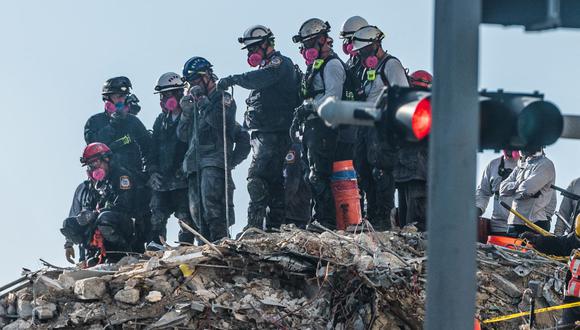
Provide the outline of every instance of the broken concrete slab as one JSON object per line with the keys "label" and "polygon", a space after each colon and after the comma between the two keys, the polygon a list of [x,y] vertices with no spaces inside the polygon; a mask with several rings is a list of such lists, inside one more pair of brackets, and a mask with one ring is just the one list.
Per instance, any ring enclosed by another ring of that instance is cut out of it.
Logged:
{"label": "broken concrete slab", "polygon": [[74,292],[79,299],[86,300],[93,300],[100,299],[106,294],[107,288],[105,280],[99,277],[89,277],[76,281],[74,287]]}
{"label": "broken concrete slab", "polygon": [[120,302],[128,304],[136,304],[139,302],[140,298],[140,292],[138,289],[132,288],[127,288],[129,289],[124,289],[119,291],[115,294],[114,299]]}

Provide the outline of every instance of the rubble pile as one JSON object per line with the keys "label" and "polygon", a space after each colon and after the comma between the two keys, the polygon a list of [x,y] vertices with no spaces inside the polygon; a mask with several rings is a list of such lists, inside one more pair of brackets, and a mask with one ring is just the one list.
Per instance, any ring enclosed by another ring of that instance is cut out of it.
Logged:
{"label": "rubble pile", "polygon": [[[298,229],[292,226],[284,226],[279,233],[265,233],[250,229],[238,239],[225,239],[216,244],[174,248],[167,246],[165,251],[151,252],[139,257],[128,256],[115,265],[101,265],[88,269],[57,269],[53,266],[30,274],[26,287],[4,292],[0,301],[0,322],[4,329],[46,328],[111,329],[162,329],[166,328],[217,329],[421,329],[425,315],[426,239],[412,227],[397,231],[379,233],[366,231],[362,233],[331,232],[323,229],[318,233]],[[536,300],[537,307],[559,303],[559,290],[563,284],[562,264],[529,252],[512,252],[494,246],[480,245],[478,249],[478,316],[483,319],[525,310],[526,297],[521,297],[531,279],[540,289]],[[492,328],[509,329],[523,322],[519,320],[492,324]],[[553,325],[552,317],[538,315],[538,324]]]}

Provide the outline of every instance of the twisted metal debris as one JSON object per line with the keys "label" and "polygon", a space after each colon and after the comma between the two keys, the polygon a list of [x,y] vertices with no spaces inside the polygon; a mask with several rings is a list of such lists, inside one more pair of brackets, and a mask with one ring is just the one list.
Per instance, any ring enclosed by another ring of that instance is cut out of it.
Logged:
{"label": "twisted metal debris", "polygon": [[[214,245],[173,248],[158,252],[150,252],[140,258],[126,257],[116,265],[101,265],[92,269],[63,269],[49,265],[40,271],[27,273],[14,289],[3,288],[5,294],[0,302],[0,322],[4,329],[37,328],[129,329],[421,329],[424,321],[426,248],[426,238],[411,227],[396,231],[378,233],[371,230],[356,233],[332,232],[320,226],[320,233],[301,230],[291,226],[284,226],[279,233],[266,233],[256,230],[245,233],[239,240],[225,239]],[[540,256],[531,251],[525,253],[481,244],[476,252],[479,263],[477,304],[477,318],[484,319],[528,309],[529,281],[534,284],[536,304],[538,308],[560,303],[564,264]],[[522,319],[490,325],[494,329],[513,329],[524,323]],[[554,317],[547,314],[536,317],[538,327],[554,326]]]}

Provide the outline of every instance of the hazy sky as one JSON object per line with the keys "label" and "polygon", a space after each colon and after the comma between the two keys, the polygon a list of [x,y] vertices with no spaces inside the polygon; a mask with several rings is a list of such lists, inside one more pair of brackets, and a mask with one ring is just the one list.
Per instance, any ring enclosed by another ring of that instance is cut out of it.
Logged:
{"label": "hazy sky", "polygon": [[[0,274],[0,285],[17,277],[21,267],[38,268],[40,256],[56,264],[65,265],[62,236],[59,229],[68,212],[74,189],[86,176],[78,160],[84,146],[83,125],[90,116],[103,110],[100,91],[103,82],[111,76],[126,75],[132,80],[135,94],[141,99],[142,110],[139,116],[149,129],[160,110],[158,97],[152,94],[156,80],[165,71],[181,72],[183,62],[195,55],[207,57],[214,65],[218,77],[249,70],[244,51],[240,51],[237,39],[248,26],[259,23],[269,26],[275,34],[277,49],[305,67],[291,38],[303,21],[314,16],[328,20],[333,28],[332,35],[339,47],[338,31],[343,21],[353,15],[360,15],[386,32],[384,46],[411,70],[432,68],[433,2],[425,0],[367,1],[363,3],[298,1],[270,3],[259,1],[71,1],[35,1],[19,0],[0,3],[0,31],[2,46],[0,53],[0,93],[2,102],[0,184],[2,270]],[[553,32],[525,33],[519,28],[483,27],[480,41],[480,87],[520,91],[540,90],[565,113],[579,113],[576,109],[580,51],[579,32],[561,30]],[[580,173],[577,165],[579,141],[562,140],[547,149],[557,168],[557,185],[565,186]],[[235,170],[236,233],[244,224],[248,198],[245,181],[249,159]],[[241,120],[248,91],[236,87],[235,96],[238,106],[237,119]],[[479,170],[496,154],[484,153],[479,156]],[[176,223],[171,221],[169,241],[176,240]]]}

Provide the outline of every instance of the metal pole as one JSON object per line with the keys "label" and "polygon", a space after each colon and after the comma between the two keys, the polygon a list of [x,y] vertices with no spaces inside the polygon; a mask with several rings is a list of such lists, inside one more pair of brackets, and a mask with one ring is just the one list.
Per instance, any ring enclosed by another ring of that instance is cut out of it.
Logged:
{"label": "metal pole", "polygon": [[472,329],[474,325],[476,279],[476,262],[475,258],[476,230],[475,197],[476,154],[479,132],[479,116],[477,91],[479,27],[481,12],[480,0],[435,0],[433,109],[433,120],[430,138],[428,198],[428,244],[426,329]]}

